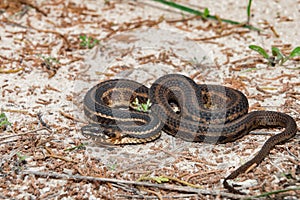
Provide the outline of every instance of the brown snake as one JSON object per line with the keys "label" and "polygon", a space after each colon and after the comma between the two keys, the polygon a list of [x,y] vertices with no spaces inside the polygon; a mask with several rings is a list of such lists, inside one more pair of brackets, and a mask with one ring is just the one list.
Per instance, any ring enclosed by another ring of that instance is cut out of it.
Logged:
{"label": "brown snake", "polygon": [[[259,164],[268,155],[270,151],[276,144],[281,143],[295,136],[297,129],[296,123],[292,117],[283,113],[271,111],[256,111],[248,113],[248,102],[244,94],[238,91],[224,86],[197,84],[192,80],[185,76],[177,74],[170,74],[157,79],[149,89],[143,85],[136,82],[125,79],[119,79],[111,80],[100,83],[89,90],[84,99],[84,112],[90,122],[90,124],[82,128],[83,135],[90,137],[100,143],[119,144],[132,144],[149,142],[158,138],[162,130],[173,136],[181,138],[188,141],[212,143],[225,143],[234,141],[244,136],[254,129],[281,127],[286,129],[282,132],[272,136],[266,141],[256,156],[241,166],[224,179],[223,186],[230,191],[236,193],[241,193],[232,186],[228,184],[227,180],[236,178],[240,174],[248,171]],[[132,108],[132,102],[137,98],[140,103],[145,103],[149,98],[152,104],[150,112],[146,113],[137,111]],[[174,105],[180,110],[175,112]]]}

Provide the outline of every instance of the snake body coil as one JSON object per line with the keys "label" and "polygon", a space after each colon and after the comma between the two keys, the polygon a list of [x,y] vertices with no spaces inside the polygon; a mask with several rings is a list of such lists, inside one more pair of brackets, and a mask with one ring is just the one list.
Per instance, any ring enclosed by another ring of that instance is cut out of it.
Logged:
{"label": "snake body coil", "polygon": [[[136,82],[124,79],[116,79],[103,82],[95,86],[88,91],[84,99],[84,108],[85,114],[91,123],[81,129],[84,136],[91,137],[98,142],[102,143],[117,144],[142,143],[151,141],[159,137],[162,130],[174,136],[188,141],[212,143],[225,143],[234,141],[244,136],[254,129],[280,127],[285,128],[284,131],[269,138],[255,157],[241,166],[224,179],[224,186],[232,192],[241,193],[227,183],[227,179],[234,179],[240,174],[257,165],[266,157],[274,146],[291,138],[297,133],[297,127],[295,121],[290,116],[283,113],[271,111],[256,111],[248,113],[248,101],[242,92],[227,87],[216,85],[207,85],[197,84],[192,80],[186,76],[175,74],[170,74],[157,79],[149,89],[143,85]],[[132,103],[136,99],[141,103],[146,103],[149,98],[152,104],[150,113],[139,112],[132,108]],[[175,113],[174,105],[179,109]]]}

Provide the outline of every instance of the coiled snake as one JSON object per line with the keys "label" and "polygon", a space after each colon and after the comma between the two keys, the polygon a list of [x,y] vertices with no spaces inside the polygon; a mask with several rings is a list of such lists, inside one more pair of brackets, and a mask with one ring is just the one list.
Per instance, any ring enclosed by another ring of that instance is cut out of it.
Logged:
{"label": "coiled snake", "polygon": [[[276,144],[281,143],[295,136],[297,130],[297,126],[293,118],[283,113],[271,111],[256,111],[248,113],[248,101],[244,94],[239,91],[224,86],[197,84],[187,76],[176,74],[170,74],[159,78],[152,85],[150,89],[139,83],[125,79],[118,79],[110,80],[100,83],[89,90],[84,99],[84,111],[90,123],[89,125],[82,127],[82,131],[83,135],[90,137],[100,143],[119,144],[132,144],[149,142],[158,138],[162,130],[169,134],[187,141],[213,143],[225,143],[234,141],[244,136],[254,129],[280,127],[285,128],[284,131],[269,138],[264,144],[256,156],[241,166],[224,179],[224,187],[235,193],[241,193],[228,184],[227,180],[236,178],[239,174],[243,173],[256,166],[268,155],[270,151]],[[151,102],[151,111],[147,113],[138,111],[132,108],[132,103],[136,98],[141,103],[146,103],[149,98]],[[174,106],[178,109],[176,112]]]}

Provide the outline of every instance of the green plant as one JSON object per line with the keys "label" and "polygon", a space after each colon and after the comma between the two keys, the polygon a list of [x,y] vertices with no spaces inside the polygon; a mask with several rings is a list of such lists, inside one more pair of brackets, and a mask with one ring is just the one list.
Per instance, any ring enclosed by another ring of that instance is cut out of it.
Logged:
{"label": "green plant", "polygon": [[84,148],[86,145],[86,143],[82,143],[78,145],[70,148],[64,149],[64,151],[71,151]]}
{"label": "green plant", "polygon": [[8,119],[5,114],[6,113],[1,113],[0,116],[0,128],[1,128],[11,125],[11,124],[8,120]]}
{"label": "green plant", "polygon": [[250,25],[249,24],[250,19],[251,15],[250,11],[251,7],[252,0],[249,0],[247,10],[247,17],[248,17],[247,21],[248,23],[239,22],[227,19],[225,19],[221,18],[216,15],[210,15],[209,11],[206,7],[204,11],[204,12],[199,11],[189,7],[179,4],[176,3],[172,1],[160,0],[152,0],[169,6],[180,10],[186,12],[199,16],[200,16],[205,19],[210,19],[224,22],[225,23],[236,25],[240,25],[242,27],[250,29],[250,30],[261,31],[261,29],[255,27]]}
{"label": "green plant", "polygon": [[210,12],[208,8],[205,8],[203,14],[202,18],[203,17],[204,19],[208,19],[207,18],[210,14]]}
{"label": "green plant", "polygon": [[56,64],[59,64],[59,60],[56,58],[49,56],[44,56],[40,54],[38,56],[43,59],[43,64],[47,66],[48,67],[50,67]]}
{"label": "green plant", "polygon": [[300,56],[300,46],[294,48],[288,56],[284,55],[277,47],[273,47],[271,48],[272,56],[269,55],[266,51],[266,50],[259,46],[255,45],[250,45],[249,48],[257,52],[261,55],[267,60],[269,65],[274,66],[277,64],[281,65],[283,64],[290,59],[297,56]]}
{"label": "green plant", "polygon": [[19,172],[23,170],[24,169],[24,165],[28,162],[26,160],[27,156],[20,153],[21,152],[16,152],[17,159],[15,163],[14,161],[14,165],[13,169],[14,171]]}
{"label": "green plant", "polygon": [[149,110],[152,104],[151,103],[149,99],[148,99],[146,103],[139,103],[139,102],[138,98],[134,98],[136,99],[132,102],[132,104],[134,108],[135,109],[142,112],[149,112]]}
{"label": "green plant", "polygon": [[113,162],[112,162],[107,166],[109,170],[113,171],[117,169],[118,165],[117,163]]}
{"label": "green plant", "polygon": [[26,161],[27,156],[20,154],[22,153],[17,152],[16,154],[18,158],[19,163],[25,163]]}
{"label": "green plant", "polygon": [[294,179],[293,174],[289,172],[285,173],[286,172],[282,172],[281,175],[281,176],[286,178],[287,179]]}
{"label": "green plant", "polygon": [[86,35],[83,35],[79,36],[79,37],[81,41],[80,44],[81,47],[89,48],[90,49],[94,47],[95,45],[99,44],[100,41],[91,37],[87,37]]}
{"label": "green plant", "polygon": [[156,176],[152,177],[146,176],[142,176],[136,181],[145,181],[149,180],[154,181],[160,184],[165,182],[169,182],[170,180],[169,178],[162,176]]}

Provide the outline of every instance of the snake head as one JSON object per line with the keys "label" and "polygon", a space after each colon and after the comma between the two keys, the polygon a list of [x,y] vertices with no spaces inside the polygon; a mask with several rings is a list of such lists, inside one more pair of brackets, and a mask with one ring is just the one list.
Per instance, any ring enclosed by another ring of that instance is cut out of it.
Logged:
{"label": "snake head", "polygon": [[92,123],[81,128],[82,133],[86,138],[91,139],[97,144],[101,146],[106,145],[112,146],[112,145],[133,144],[139,144],[144,143],[155,140],[156,139],[160,136],[160,132],[151,136],[147,138],[138,138],[137,135],[127,134],[122,131],[122,126],[113,125],[95,124]]}
{"label": "snake head", "polygon": [[106,125],[94,124],[89,124],[81,128],[81,131],[82,133],[86,138],[94,140],[97,144],[110,144],[108,145],[118,144],[121,139],[122,138],[120,133],[118,131],[112,130],[105,126]]}

